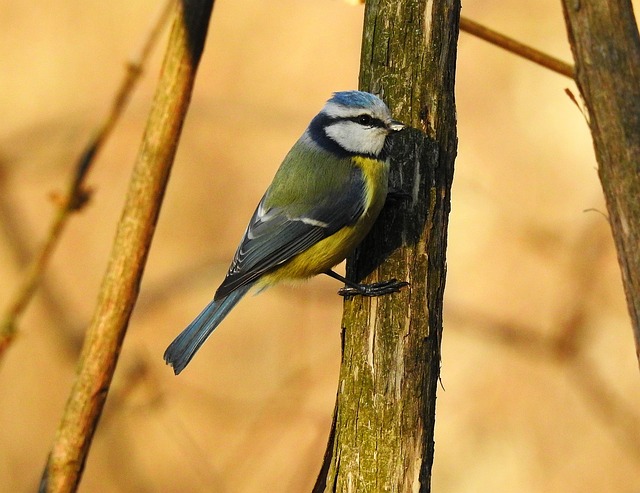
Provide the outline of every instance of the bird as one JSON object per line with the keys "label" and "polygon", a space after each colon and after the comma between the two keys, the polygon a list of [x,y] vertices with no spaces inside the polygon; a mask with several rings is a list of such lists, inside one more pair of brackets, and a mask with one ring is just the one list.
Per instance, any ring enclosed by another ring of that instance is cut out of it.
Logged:
{"label": "bird", "polygon": [[408,284],[394,279],[372,284],[357,284],[331,270],[352,252],[369,232],[387,199],[389,166],[388,136],[405,128],[404,124],[392,118],[389,107],[377,96],[366,91],[335,91],[287,154],[251,218],[225,277],[211,301],[193,321],[173,340],[164,353],[164,359],[177,376],[186,367],[200,347],[245,294],[253,288],[258,292],[281,281],[305,279],[324,273],[346,285],[340,294],[347,295],[378,296],[395,292]]}

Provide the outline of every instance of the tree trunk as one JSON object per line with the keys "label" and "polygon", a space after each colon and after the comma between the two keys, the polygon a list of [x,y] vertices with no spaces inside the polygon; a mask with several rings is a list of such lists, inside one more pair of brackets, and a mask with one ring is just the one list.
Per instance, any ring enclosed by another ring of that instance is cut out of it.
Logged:
{"label": "tree trunk", "polygon": [[576,80],[588,111],[589,123],[595,150],[599,173],[608,209],[610,223],[617,251],[628,307],[631,317],[635,339],[637,355],[640,363],[640,38],[630,0],[563,0],[563,9],[576,68]]}
{"label": "tree trunk", "polygon": [[368,0],[366,4],[360,80],[361,89],[380,94],[390,107],[395,118],[422,130],[405,130],[391,140],[391,188],[406,195],[385,208],[371,233],[347,264],[348,278],[370,282],[394,278],[408,281],[411,285],[398,293],[377,298],[356,297],[345,300],[342,334],[343,352],[334,420],[325,459],[313,492],[383,492],[429,492],[434,448],[435,399],[440,367],[440,346],[442,326],[442,305],[446,268],[445,256],[451,184],[457,144],[454,93],[454,80],[460,4],[458,0]]}

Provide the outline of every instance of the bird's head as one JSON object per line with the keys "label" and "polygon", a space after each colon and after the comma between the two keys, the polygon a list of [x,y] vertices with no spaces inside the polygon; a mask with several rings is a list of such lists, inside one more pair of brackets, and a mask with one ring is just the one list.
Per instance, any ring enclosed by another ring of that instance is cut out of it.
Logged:
{"label": "bird's head", "polygon": [[308,129],[309,135],[314,142],[324,148],[337,154],[348,155],[363,155],[375,157],[379,157],[383,151],[386,138],[390,133],[398,131],[405,127],[402,123],[393,120],[389,109],[381,99],[370,93],[358,91],[345,91],[335,93],[320,112],[312,121]]}

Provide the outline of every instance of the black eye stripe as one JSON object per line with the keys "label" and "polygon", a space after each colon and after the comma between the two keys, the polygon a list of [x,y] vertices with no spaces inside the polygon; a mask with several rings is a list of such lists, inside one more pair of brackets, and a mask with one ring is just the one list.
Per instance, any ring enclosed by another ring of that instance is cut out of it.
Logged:
{"label": "black eye stripe", "polygon": [[[331,117],[325,113],[321,112],[313,118],[307,130],[309,136],[314,143],[335,156],[341,158],[345,158],[357,155],[367,157],[371,157],[382,160],[386,159],[387,151],[384,146],[378,155],[353,152],[345,150],[341,145],[328,135],[327,128],[342,121],[353,121],[358,117]],[[374,118],[371,124],[374,126],[378,126],[386,127],[382,121]]]}
{"label": "black eye stripe", "polygon": [[383,121],[368,114],[362,114],[356,116],[344,118],[340,118],[336,120],[345,120],[352,121],[361,125],[371,127],[380,127],[382,128],[387,127]]}
{"label": "black eye stripe", "polygon": [[370,115],[365,113],[365,114],[358,115],[350,117],[332,117],[324,116],[323,121],[325,127],[327,127],[343,121],[351,121],[360,125],[368,127],[374,127],[385,128],[387,127],[384,121],[378,118],[373,117]]}

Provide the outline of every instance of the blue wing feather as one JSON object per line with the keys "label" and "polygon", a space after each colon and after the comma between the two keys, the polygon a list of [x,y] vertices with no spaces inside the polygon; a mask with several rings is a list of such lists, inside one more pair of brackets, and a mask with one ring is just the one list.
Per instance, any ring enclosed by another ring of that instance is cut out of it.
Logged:
{"label": "blue wing feather", "polygon": [[314,204],[313,208],[302,215],[292,217],[287,211],[291,208],[295,210],[296,203],[287,208],[279,207],[265,208],[266,196],[262,199],[252,217],[225,279],[216,292],[214,299],[222,299],[239,287],[257,280],[261,275],[286,262],[318,242],[343,228],[356,222],[364,212],[365,202],[365,184],[361,169],[354,167],[350,175],[350,179],[344,183],[340,189],[334,190],[321,202]]}

